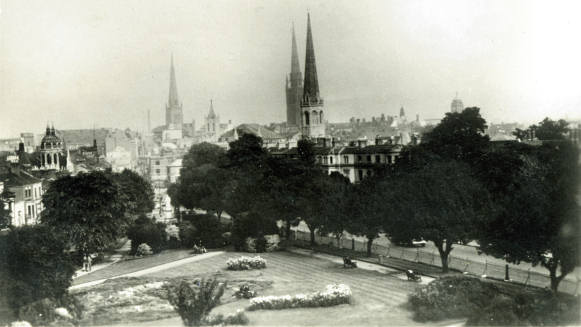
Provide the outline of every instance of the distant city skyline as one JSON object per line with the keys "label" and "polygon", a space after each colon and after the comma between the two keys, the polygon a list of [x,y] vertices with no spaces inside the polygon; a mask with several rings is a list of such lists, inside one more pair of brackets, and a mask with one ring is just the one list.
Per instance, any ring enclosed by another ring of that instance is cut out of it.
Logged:
{"label": "distant city skyline", "polygon": [[164,124],[172,53],[184,122],[195,120],[199,127],[209,109],[210,98],[214,100],[214,109],[224,121],[268,123],[286,121],[285,77],[291,72],[291,29],[294,22],[301,68],[304,73],[307,11],[311,14],[320,90],[325,100],[325,115],[330,122],[348,121],[350,117],[367,118],[383,115],[397,115],[402,105],[409,117],[427,119],[442,118],[457,93],[466,107],[479,106],[487,122],[510,122],[535,123],[546,117],[581,119],[581,46],[575,42],[581,23],[576,17],[581,5],[574,2],[488,1],[257,1],[105,1],[80,3],[76,1],[5,1],[0,2],[0,138],[17,136],[22,132],[42,133],[50,120],[58,130],[100,127],[146,129],[149,110],[153,127]]}

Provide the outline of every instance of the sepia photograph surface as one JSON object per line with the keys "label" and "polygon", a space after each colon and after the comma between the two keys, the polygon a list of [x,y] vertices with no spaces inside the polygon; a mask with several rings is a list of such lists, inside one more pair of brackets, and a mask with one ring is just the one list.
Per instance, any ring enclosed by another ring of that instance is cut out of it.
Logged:
{"label": "sepia photograph surface", "polygon": [[122,0],[0,0],[0,327],[109,326],[577,326],[581,325],[581,42],[581,4],[575,1],[393,0],[279,0]]}

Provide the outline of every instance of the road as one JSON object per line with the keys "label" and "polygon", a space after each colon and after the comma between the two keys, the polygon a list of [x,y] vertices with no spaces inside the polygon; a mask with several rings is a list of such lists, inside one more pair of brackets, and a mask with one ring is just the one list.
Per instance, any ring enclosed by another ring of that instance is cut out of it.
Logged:
{"label": "road", "polygon": [[[503,268],[507,263],[502,259],[483,254],[478,255],[478,246],[466,245],[455,244],[451,253],[451,256],[455,258],[459,258],[474,262],[477,262],[482,264],[487,263],[490,265],[495,265]],[[522,263],[518,265],[509,264],[509,271],[515,270],[526,271],[530,270],[544,275],[548,275],[548,270],[540,265],[534,267],[528,263]],[[395,254],[397,257],[397,253],[401,253],[402,247],[392,244],[386,236],[382,236],[375,240],[374,244],[386,246],[390,248],[390,252]],[[433,253],[437,255],[438,251],[433,242],[427,242],[426,246],[419,248],[419,251],[423,253]],[[581,279],[581,267],[577,267],[571,274],[567,275],[567,279],[572,280]],[[366,242],[366,238],[352,235],[346,232],[344,237],[357,239],[357,241]],[[309,232],[308,227],[302,222],[295,229],[302,232]],[[409,248],[403,248],[403,250],[409,250]]]}

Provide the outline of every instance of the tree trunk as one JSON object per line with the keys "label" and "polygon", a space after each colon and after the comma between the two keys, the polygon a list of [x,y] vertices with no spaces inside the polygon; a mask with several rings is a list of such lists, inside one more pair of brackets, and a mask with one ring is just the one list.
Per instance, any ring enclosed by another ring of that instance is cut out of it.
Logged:
{"label": "tree trunk", "polygon": [[562,272],[561,276],[557,276],[557,271],[558,265],[556,264],[549,267],[548,267],[550,274],[550,285],[551,289],[554,294],[557,294],[559,285],[562,280],[566,275],[566,274]]}
{"label": "tree trunk", "polygon": [[219,222],[221,222],[221,218],[222,212],[221,210],[217,210],[216,213],[218,221]]}
{"label": "tree trunk", "polygon": [[440,254],[442,265],[442,271],[443,273],[447,273],[449,269],[448,266],[448,254],[447,254],[444,252],[440,252]]}
{"label": "tree trunk", "polygon": [[286,221],[285,232],[285,236],[287,240],[290,240],[291,230],[291,220],[289,219],[287,220]]}
{"label": "tree trunk", "polygon": [[374,239],[372,238],[368,238],[367,247],[367,257],[371,257],[372,247],[373,241]]}
{"label": "tree trunk", "polygon": [[451,243],[447,241],[446,240],[446,244],[443,244],[443,241],[439,240],[434,242],[439,252],[441,260],[442,266],[442,272],[446,274],[449,270],[448,263],[449,252],[450,253],[452,249]]}
{"label": "tree trunk", "polygon": [[315,246],[316,245],[315,238],[315,232],[314,228],[310,228],[309,226],[310,234],[310,244],[311,246]]}

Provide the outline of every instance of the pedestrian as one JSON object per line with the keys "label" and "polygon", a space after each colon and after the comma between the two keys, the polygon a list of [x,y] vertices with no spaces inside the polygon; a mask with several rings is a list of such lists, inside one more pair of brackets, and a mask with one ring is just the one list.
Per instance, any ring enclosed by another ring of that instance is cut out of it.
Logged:
{"label": "pedestrian", "polygon": [[88,256],[85,254],[83,258],[83,271],[88,271],[88,267],[89,263]]}
{"label": "pedestrian", "polygon": [[88,255],[87,258],[88,259],[87,262],[87,270],[90,272],[92,268],[92,259],[91,255]]}

